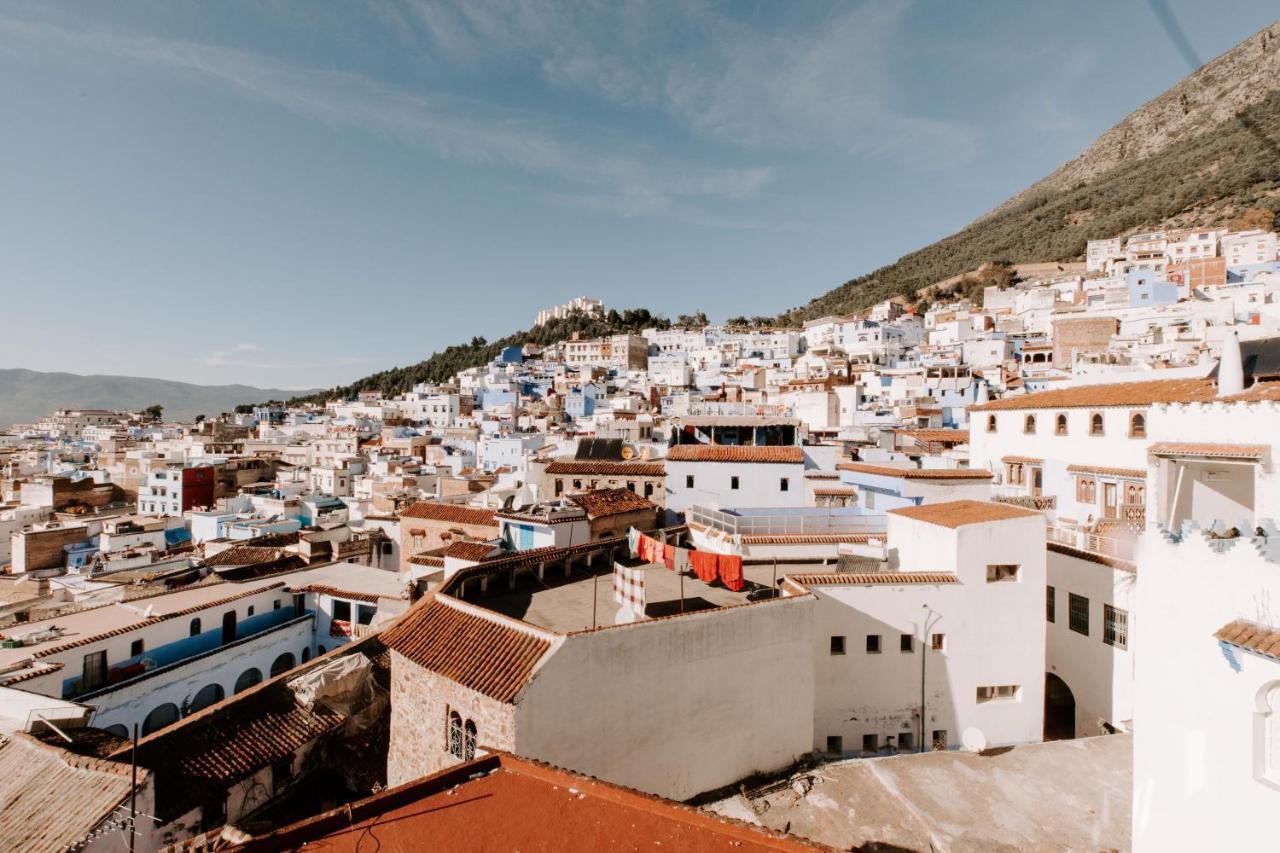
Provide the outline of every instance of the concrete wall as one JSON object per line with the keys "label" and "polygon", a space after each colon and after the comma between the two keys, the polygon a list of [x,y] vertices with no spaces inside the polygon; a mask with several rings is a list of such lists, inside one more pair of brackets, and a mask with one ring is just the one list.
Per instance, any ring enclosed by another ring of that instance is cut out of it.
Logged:
{"label": "concrete wall", "polygon": [[518,701],[515,748],[522,754],[665,797],[680,799],[733,783],[753,773],[780,770],[811,749],[813,724],[812,599],[808,596],[670,618],[639,622],[570,636],[537,673]]}
{"label": "concrete wall", "polygon": [[1138,661],[1135,692],[1134,779],[1134,851],[1263,849],[1274,836],[1280,789],[1255,777],[1255,762],[1267,747],[1258,730],[1264,719],[1258,704],[1269,688],[1280,684],[1280,662],[1216,642],[1212,634],[1229,622],[1239,618],[1277,627],[1275,595],[1280,568],[1265,556],[1257,539],[1211,543],[1195,530],[1178,543],[1157,531],[1149,531],[1140,542],[1138,562],[1142,580],[1136,597],[1143,616],[1136,624],[1134,651]]}
{"label": "concrete wall", "polygon": [[[1046,625],[1046,669],[1064,680],[1076,701],[1075,736],[1080,737],[1105,734],[1104,722],[1122,731],[1132,727],[1134,664],[1132,634],[1135,622],[1134,601],[1137,574],[1092,561],[1049,551],[1047,555],[1048,584],[1055,588],[1055,621]],[[1126,611],[1129,621],[1128,649],[1104,643],[1104,605],[1110,605]],[[1069,596],[1072,592],[1089,600],[1089,636],[1083,635],[1069,628]]]}
{"label": "concrete wall", "polygon": [[[804,507],[806,500],[806,487],[803,464],[692,462],[680,462],[667,459],[666,506],[668,510],[682,513],[691,505],[697,504],[710,507]],[[738,476],[739,489],[731,489],[731,479]],[[788,482],[788,488],[783,492],[781,482],[785,478]],[[692,489],[687,484],[688,476],[694,477]]]}

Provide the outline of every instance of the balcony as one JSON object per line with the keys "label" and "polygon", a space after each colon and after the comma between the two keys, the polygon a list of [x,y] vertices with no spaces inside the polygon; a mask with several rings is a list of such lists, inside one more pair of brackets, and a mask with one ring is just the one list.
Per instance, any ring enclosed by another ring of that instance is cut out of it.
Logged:
{"label": "balcony", "polygon": [[1070,529],[1051,525],[1047,529],[1047,541],[1083,551],[1132,562],[1134,558],[1135,541],[1134,537],[1116,536],[1079,529]]}
{"label": "balcony", "polygon": [[857,508],[812,507],[754,509],[748,508],[718,510],[700,506],[691,506],[686,512],[686,521],[733,536],[818,535],[837,535],[884,534],[887,529],[887,520],[883,514],[868,514]]}
{"label": "balcony", "polygon": [[1015,494],[994,494],[992,498],[993,502],[1002,503],[1044,512],[1049,511],[1056,511],[1056,496],[1046,495],[1035,496]]}

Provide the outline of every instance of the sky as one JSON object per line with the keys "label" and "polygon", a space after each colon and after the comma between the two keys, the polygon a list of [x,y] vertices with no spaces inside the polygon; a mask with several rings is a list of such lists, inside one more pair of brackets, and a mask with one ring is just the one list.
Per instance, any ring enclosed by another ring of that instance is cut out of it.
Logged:
{"label": "sky", "polygon": [[[704,310],[713,320],[783,311],[958,229],[1082,151],[1095,137],[1190,71],[1146,0],[1091,2],[804,2],[389,0],[340,2],[6,2],[0,5],[0,366],[290,388],[330,386],[388,367],[416,362],[450,343],[527,329],[538,309],[582,295],[671,315]],[[1199,57],[1214,57],[1275,19],[1275,0],[1168,3]]]}

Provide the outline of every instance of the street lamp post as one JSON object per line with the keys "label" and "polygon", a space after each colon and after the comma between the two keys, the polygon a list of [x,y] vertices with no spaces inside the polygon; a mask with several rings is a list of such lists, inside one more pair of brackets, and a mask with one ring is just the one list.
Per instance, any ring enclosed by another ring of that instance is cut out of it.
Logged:
{"label": "street lamp post", "polygon": [[926,615],[922,625],[921,650],[920,714],[917,747],[919,753],[925,752],[926,686],[926,670],[927,654],[929,650],[929,634],[931,627],[936,625],[942,618],[941,614],[934,613],[926,602],[922,606],[926,611]]}

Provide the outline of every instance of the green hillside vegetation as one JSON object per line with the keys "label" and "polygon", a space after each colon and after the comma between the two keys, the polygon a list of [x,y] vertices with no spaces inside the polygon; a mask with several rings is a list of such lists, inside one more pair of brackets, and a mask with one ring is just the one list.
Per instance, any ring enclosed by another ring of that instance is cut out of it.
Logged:
{"label": "green hillside vegetation", "polygon": [[[489,363],[508,347],[532,343],[544,346],[572,338],[575,333],[585,339],[621,333],[636,333],[645,328],[669,329],[672,323],[664,317],[653,315],[646,309],[628,309],[622,312],[611,310],[601,317],[574,312],[568,316],[490,342],[482,337],[475,337],[469,343],[452,345],[425,360],[409,366],[389,369],[358,380],[350,384],[290,400],[291,404],[321,403],[331,399],[348,399],[363,391],[377,391],[387,396],[406,392],[419,383],[445,383],[460,371]],[[682,320],[700,317],[705,325],[705,314],[699,314]]]}
{"label": "green hillside vegetation", "polygon": [[1266,208],[1274,214],[1280,206],[1280,90],[1227,122],[1203,133],[1174,142],[1157,155],[1114,168],[1096,180],[1059,193],[1042,192],[977,221],[957,233],[886,266],[852,280],[778,318],[780,324],[795,325],[812,318],[855,311],[900,294],[915,300],[916,290],[995,261],[1018,263],[1080,260],[1087,241],[1158,226],[1188,212],[1211,209],[1231,213],[1250,208]]}

